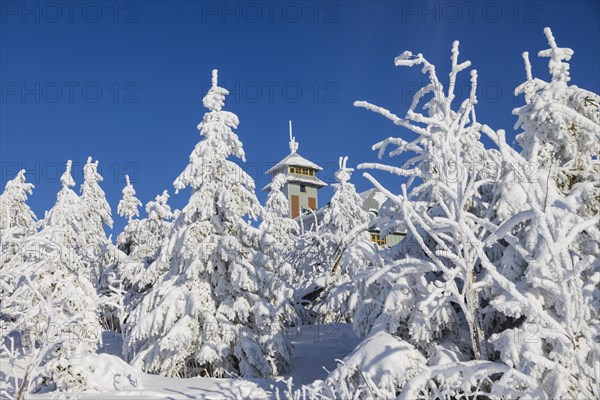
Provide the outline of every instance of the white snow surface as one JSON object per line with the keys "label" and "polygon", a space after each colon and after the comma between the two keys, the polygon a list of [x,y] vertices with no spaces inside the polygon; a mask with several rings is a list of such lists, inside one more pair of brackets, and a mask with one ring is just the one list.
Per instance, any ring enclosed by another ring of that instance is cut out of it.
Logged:
{"label": "white snow surface", "polygon": [[[302,326],[288,329],[287,335],[294,345],[292,369],[273,379],[205,378],[198,377],[185,379],[171,378],[143,373],[139,374],[139,381],[132,383],[127,375],[123,373],[129,368],[119,357],[122,344],[120,335],[107,331],[103,334],[103,345],[99,348],[94,367],[96,385],[101,385],[99,390],[89,390],[77,395],[79,399],[101,400],[118,398],[137,399],[257,399],[275,398],[274,387],[283,388],[286,380],[293,376],[294,387],[310,384],[316,380],[322,380],[338,366],[338,360],[343,359],[351,353],[360,341],[354,333],[350,324],[334,323]],[[56,398],[57,393],[46,393],[28,396],[31,400],[52,399]],[[3,354],[0,358],[0,365],[7,366]],[[22,373],[24,367],[20,366],[17,373]]]}

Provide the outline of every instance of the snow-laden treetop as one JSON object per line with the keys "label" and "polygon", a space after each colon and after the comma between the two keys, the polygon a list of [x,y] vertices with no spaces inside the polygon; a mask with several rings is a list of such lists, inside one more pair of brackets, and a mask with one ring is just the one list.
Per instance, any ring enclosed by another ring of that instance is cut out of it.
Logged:
{"label": "snow-laden treetop", "polygon": [[335,177],[338,182],[343,185],[347,183],[350,179],[351,175],[354,170],[353,168],[348,168],[347,165],[348,156],[342,157],[341,155],[339,158],[339,170],[335,172]]}
{"label": "snow-laden treetop", "polygon": [[32,194],[33,184],[26,182],[25,175],[26,171],[22,169],[15,178],[7,182],[4,191],[0,196],[0,231],[9,228],[16,226],[25,227],[29,228],[33,226],[36,219],[35,215],[26,203],[28,196]]}
{"label": "snow-laden treetop", "polygon": [[60,180],[63,186],[63,188],[68,187],[66,188],[75,186],[75,183],[72,177],[71,172],[72,164],[72,160],[68,160],[66,164],[66,168],[64,173],[61,176]]}
{"label": "snow-laden treetop", "polygon": [[[565,61],[569,61],[574,52],[571,48],[559,48],[556,43],[555,39],[550,28],[548,27],[543,29],[551,48],[537,52],[539,57],[546,57],[550,58],[549,63],[549,70],[552,77],[552,81],[561,81],[566,82],[570,81],[569,70],[570,66],[568,62],[562,62]],[[531,74],[531,67],[529,64],[529,74]]]}
{"label": "snow-laden treetop", "polygon": [[233,167],[227,164],[226,159],[232,155],[245,162],[245,155],[242,144],[233,129],[237,128],[240,119],[234,114],[223,110],[225,96],[229,93],[227,89],[218,86],[218,70],[214,69],[212,73],[212,85],[204,97],[203,104],[210,111],[206,113],[197,128],[204,139],[200,141],[190,155],[189,162],[185,169],[174,182],[176,192],[189,186],[195,191],[201,187],[203,182],[213,180],[209,176],[216,172],[222,176],[227,170],[231,172]]}
{"label": "snow-laden treetop", "polygon": [[130,220],[134,217],[139,216],[138,208],[141,204],[140,200],[135,197],[136,191],[131,183],[128,175],[125,176],[126,181],[126,185],[122,191],[122,198],[118,205],[117,211],[120,216],[125,217]]}
{"label": "snow-laden treetop", "polygon": [[211,87],[203,99],[203,105],[207,108],[212,111],[221,111],[224,105],[225,96],[229,94],[229,91],[226,89],[218,86],[218,70],[213,68],[212,73],[212,85]]}
{"label": "snow-laden treetop", "polygon": [[27,199],[27,194],[31,195],[34,187],[33,183],[26,182],[25,175],[26,169],[20,170],[15,178],[7,182],[5,186],[5,192],[10,198],[24,203]]}

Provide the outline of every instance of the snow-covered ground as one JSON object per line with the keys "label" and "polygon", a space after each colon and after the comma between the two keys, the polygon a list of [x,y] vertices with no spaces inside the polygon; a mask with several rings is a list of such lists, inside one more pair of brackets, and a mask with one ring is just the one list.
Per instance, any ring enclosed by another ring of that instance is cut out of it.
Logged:
{"label": "snow-covered ground", "polygon": [[[95,400],[111,399],[122,397],[129,399],[250,399],[273,398],[275,387],[285,389],[285,380],[293,377],[294,386],[309,384],[315,380],[325,378],[328,372],[335,368],[338,360],[342,359],[352,352],[359,342],[350,324],[336,323],[305,326],[289,330],[287,334],[294,345],[293,356],[293,369],[274,379],[264,379],[248,380],[238,379],[192,378],[188,379],[170,378],[154,375],[142,374],[140,387],[134,387],[118,382],[103,388],[102,392],[88,391],[80,394],[77,398]],[[121,356],[121,336],[110,332],[103,334],[103,344],[97,353]],[[43,399],[56,398],[55,394],[32,395],[31,399]],[[1,364],[6,365],[5,359]],[[22,372],[22,367],[17,370]]]}
{"label": "snow-covered ground", "polygon": [[356,346],[360,341],[354,333],[350,324],[334,323],[336,324],[328,324],[304,326],[299,330],[289,335],[294,345],[293,360],[293,369],[284,375],[285,378],[293,377],[295,386],[310,383],[317,379],[324,379],[329,371],[333,370],[337,364],[336,360],[342,359],[353,351]]}

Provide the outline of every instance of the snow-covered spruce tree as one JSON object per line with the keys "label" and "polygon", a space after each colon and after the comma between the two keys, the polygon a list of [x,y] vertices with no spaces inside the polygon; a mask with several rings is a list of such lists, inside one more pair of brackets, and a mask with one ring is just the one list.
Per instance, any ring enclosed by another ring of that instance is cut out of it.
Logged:
{"label": "snow-covered spruce tree", "polygon": [[262,222],[259,228],[261,233],[260,248],[265,258],[263,262],[264,268],[276,273],[282,279],[286,282],[291,283],[295,272],[289,261],[290,254],[294,248],[295,240],[299,232],[299,228],[298,223],[289,217],[289,203],[287,197],[281,190],[287,180],[284,174],[279,174],[274,176],[270,186],[270,191],[266,201]]}
{"label": "snow-covered spruce tree", "polygon": [[505,168],[498,190],[498,201],[494,222],[499,225],[487,241],[498,246],[497,238],[503,237],[506,248],[498,262],[499,270],[517,284],[520,294],[538,301],[539,308],[524,307],[512,293],[492,290],[494,298],[490,304],[501,316],[489,315],[500,320],[507,329],[489,338],[503,361],[539,382],[547,398],[598,398],[600,356],[598,345],[600,338],[600,235],[598,215],[598,186],[600,127],[597,105],[597,95],[567,84],[570,79],[568,61],[573,53],[572,49],[558,48],[550,28],[545,28],[550,49],[539,52],[539,56],[548,57],[552,81],[548,83],[532,78],[528,56],[524,54],[528,81],[517,88],[516,93],[524,92],[526,105],[515,110],[522,133],[518,136],[522,149],[520,154],[504,145],[501,135],[497,137],[506,165],[535,165],[534,173],[527,177],[514,168]]}
{"label": "snow-covered spruce tree", "polygon": [[339,169],[335,174],[335,178],[338,183],[332,185],[334,192],[328,208],[325,211],[323,218],[323,224],[320,230],[324,233],[330,233],[338,238],[337,252],[335,262],[330,271],[331,275],[349,274],[353,274],[355,268],[361,268],[361,262],[356,261],[343,263],[343,258],[339,256],[346,253],[344,252],[349,249],[349,244],[355,244],[358,242],[372,244],[370,237],[367,231],[371,217],[368,212],[362,208],[362,200],[357,193],[354,185],[349,182],[353,168],[348,168],[347,163],[348,157],[339,157]]}
{"label": "snow-covered spruce tree", "polygon": [[28,196],[32,194],[33,184],[26,182],[25,175],[26,170],[21,170],[14,179],[7,182],[4,192],[0,196],[0,271],[3,265],[9,262],[10,258],[20,251],[20,241],[36,232],[36,216],[26,203]]}
{"label": "snow-covered spruce tree", "polygon": [[[103,255],[102,265],[104,265],[99,291],[107,301],[105,318],[106,326],[113,330],[121,331],[122,323],[126,320],[129,313],[135,307],[146,292],[168,269],[168,264],[153,263],[162,242],[172,225],[172,219],[178,215],[179,211],[172,212],[170,207],[167,203],[169,196],[166,190],[145,206],[147,217],[142,219],[131,218],[121,234],[117,238],[116,245],[109,244]],[[133,187],[124,189],[124,199],[132,194]],[[129,199],[129,203],[133,204],[135,200]],[[129,212],[133,212],[133,208],[129,208]]]}
{"label": "snow-covered spruce tree", "polygon": [[126,181],[126,185],[122,191],[122,198],[119,203],[117,209],[119,216],[127,218],[129,223],[134,217],[139,217],[139,212],[138,208],[143,204],[135,196],[136,193],[134,188],[130,181],[129,177],[127,174],[125,177]]}
{"label": "snow-covered spruce tree", "polygon": [[138,303],[145,293],[160,277],[168,269],[168,265],[162,264],[153,264],[161,243],[172,225],[172,219],[178,215],[178,211],[172,212],[170,207],[167,203],[169,196],[166,190],[153,201],[147,202],[145,209],[148,217],[141,219],[135,219],[133,212],[137,213],[137,207],[134,188],[129,182],[123,190],[123,197],[119,205],[121,216],[131,216],[126,226],[117,238],[116,245],[109,244],[103,255],[103,261],[104,269],[101,276],[101,282],[99,290],[105,297],[107,304],[105,319],[108,327],[120,332],[120,328],[130,312]]}
{"label": "snow-covered spruce tree", "polygon": [[150,265],[154,259],[154,255],[159,248],[161,242],[168,232],[172,224],[172,220],[176,215],[168,204],[169,195],[166,190],[161,194],[156,196],[155,200],[147,202],[145,209],[147,217],[139,220],[135,219],[130,219],[123,232],[117,238],[117,244],[119,248],[126,253],[131,261],[144,261]]}
{"label": "snow-covered spruce tree", "polygon": [[53,226],[54,241],[78,255],[86,267],[93,283],[97,285],[101,270],[102,253],[109,243],[103,228],[104,223],[112,227],[112,219],[110,215],[110,208],[107,203],[103,192],[97,183],[103,179],[97,172],[97,162],[92,162],[90,157],[84,168],[84,182],[82,186],[82,197],[78,196],[70,187],[76,186],[71,174],[72,161],[68,161],[66,170],[61,177],[62,189],[58,192],[56,204],[47,214],[41,224],[42,228]]}
{"label": "snow-covered spruce tree", "polygon": [[125,328],[126,336],[124,346],[127,357],[148,372],[171,376],[191,377],[201,375],[218,377],[233,374],[250,377],[276,374],[287,366],[290,359],[291,345],[282,332],[284,323],[293,317],[293,308],[290,303],[291,292],[275,274],[262,268],[254,262],[261,233],[245,220],[259,216],[261,208],[254,193],[254,183],[250,176],[227,157],[232,156],[245,160],[242,144],[233,130],[239,123],[237,116],[222,110],[227,90],[217,85],[217,70],[213,70],[212,88],[202,100],[208,110],[198,128],[203,138],[190,155],[190,162],[174,183],[177,190],[191,187],[191,196],[160,248],[155,264],[163,264],[167,272],[152,286],[129,316]]}
{"label": "snow-covered spruce tree", "polygon": [[99,284],[100,276],[104,267],[101,262],[102,257],[110,242],[106,236],[104,229],[105,225],[112,228],[113,222],[111,215],[111,209],[106,199],[105,194],[99,184],[103,179],[97,170],[99,161],[93,162],[90,155],[84,167],[84,182],[81,186],[81,206],[83,214],[84,226],[84,237],[86,248],[86,253],[82,255],[82,260],[89,268],[95,280],[95,285]]}
{"label": "snow-covered spruce tree", "polygon": [[13,257],[4,267],[2,277],[4,291],[1,322],[3,332],[17,339],[24,357],[28,363],[24,386],[33,391],[48,390],[77,391],[86,388],[88,384],[89,370],[76,366],[78,358],[94,352],[99,342],[101,329],[98,320],[98,300],[95,289],[89,279],[88,271],[77,254],[71,248],[73,235],[78,233],[79,221],[73,218],[79,214],[79,197],[68,187],[74,185],[70,172],[71,161],[61,179],[63,186],[57,197],[57,203],[47,216],[41,231],[25,238],[22,243],[22,250],[18,257]]}
{"label": "snow-covered spruce tree", "polygon": [[533,77],[527,51],[523,55],[526,66],[527,81],[515,89],[515,95],[524,94],[526,104],[512,112],[519,117],[516,126],[523,131],[516,138],[522,149],[522,156],[539,169],[547,169],[562,194],[566,195],[575,191],[581,192],[581,207],[587,209],[586,215],[594,215],[600,212],[600,162],[598,158],[600,151],[600,139],[598,128],[600,124],[600,95],[567,83],[571,80],[569,73],[570,66],[568,62],[573,54],[573,49],[558,47],[550,29],[546,27],[545,32],[550,48],[539,52],[538,56],[549,58],[550,83]]}
{"label": "snow-covered spruce tree", "polygon": [[[348,272],[342,265],[344,261],[349,255],[349,250],[355,242],[371,243],[367,233],[370,217],[368,212],[362,209],[362,200],[349,180],[353,169],[346,167],[347,158],[339,157],[339,170],[334,174],[338,183],[332,185],[335,191],[330,202],[324,207],[322,220],[318,222],[318,217],[313,213],[315,221],[310,230],[303,231],[296,241],[296,245],[292,255],[292,263],[296,271],[295,284],[312,300],[321,293],[324,287],[332,283],[343,274]],[[348,267],[353,268],[358,268],[356,263],[348,260]]]}
{"label": "snow-covered spruce tree", "polygon": [[[56,202],[52,209],[46,213],[45,217],[41,222],[41,229],[53,233],[52,242],[59,246],[63,246],[80,257],[86,253],[86,244],[84,230],[84,223],[81,200],[79,196],[71,189],[75,184],[71,174],[72,161],[68,160],[66,164],[66,169],[60,179],[63,188],[58,192]],[[88,277],[92,279],[90,270],[87,271]]]}
{"label": "snow-covered spruce tree", "polygon": [[[118,246],[111,243],[107,243],[102,252],[101,266],[103,264],[103,269],[100,276],[98,291],[103,303],[103,307],[101,320],[103,324],[107,329],[115,331],[120,331],[122,324],[126,317],[125,308],[125,293],[130,289],[131,285],[126,285],[123,281],[123,269],[127,266],[128,256]],[[135,230],[140,221],[132,218],[139,216],[138,207],[142,204],[135,196],[135,190],[129,179],[128,175],[125,176],[126,184],[122,191],[122,198],[118,205],[117,211],[120,216],[127,218],[128,224],[117,240]]]}
{"label": "snow-covered spruce tree", "polygon": [[354,276],[360,271],[377,262],[378,256],[378,246],[370,240],[368,229],[372,216],[362,208],[362,200],[349,180],[354,169],[347,167],[347,157],[339,157],[339,168],[335,175],[337,183],[332,185],[334,193],[328,207],[325,210],[320,231],[323,240],[333,244],[335,249],[330,264],[320,279],[321,286],[323,290],[314,301],[313,309],[321,322],[344,321],[351,321],[351,315],[354,307],[351,303],[353,299],[348,298],[355,292],[355,286]]}

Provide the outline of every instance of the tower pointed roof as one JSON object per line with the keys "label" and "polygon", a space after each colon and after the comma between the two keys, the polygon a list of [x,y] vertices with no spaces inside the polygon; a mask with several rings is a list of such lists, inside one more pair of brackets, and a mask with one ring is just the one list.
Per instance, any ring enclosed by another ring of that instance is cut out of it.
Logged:
{"label": "tower pointed roof", "polygon": [[286,166],[293,166],[304,167],[313,169],[321,171],[322,169],[320,166],[310,161],[298,154],[299,143],[297,142],[295,137],[292,132],[292,122],[290,119],[289,124],[289,136],[290,140],[289,142],[290,154],[280,161],[275,165],[265,172],[268,174],[273,174],[279,170]]}
{"label": "tower pointed roof", "polygon": [[[299,143],[297,142],[292,130],[292,122],[290,119],[289,124],[289,142],[290,154],[284,158],[268,170],[267,169],[266,174],[275,175],[280,172],[284,172],[287,173],[287,167],[298,167],[314,169],[314,170],[319,171],[324,169],[315,163],[308,160],[299,154],[298,153]],[[327,186],[327,184],[315,176],[298,176],[288,175],[288,181],[293,182],[321,187]],[[270,190],[270,183],[269,183],[261,190]]]}

